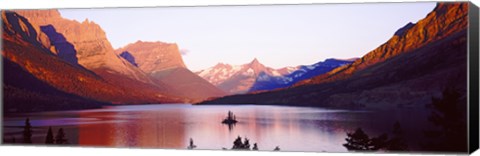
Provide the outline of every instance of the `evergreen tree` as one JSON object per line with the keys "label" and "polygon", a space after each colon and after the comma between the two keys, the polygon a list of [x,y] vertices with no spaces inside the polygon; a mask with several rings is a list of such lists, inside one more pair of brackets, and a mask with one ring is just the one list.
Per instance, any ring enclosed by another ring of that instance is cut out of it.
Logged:
{"label": "evergreen tree", "polygon": [[257,143],[254,143],[253,146],[252,150],[258,150],[258,148]]}
{"label": "evergreen tree", "polygon": [[389,139],[388,145],[386,149],[390,151],[406,151],[408,150],[408,146],[403,139],[403,131],[401,127],[399,122],[398,121],[394,124],[393,129],[393,137],[390,141]]}
{"label": "evergreen tree", "polygon": [[55,138],[55,143],[58,144],[66,144],[67,142],[66,137],[65,139],[65,134],[63,130],[63,128],[60,128],[57,133],[56,137]]}
{"label": "evergreen tree", "polygon": [[362,129],[358,127],[354,133],[347,133],[347,138],[345,139],[347,142],[348,143],[342,145],[348,149],[346,150],[353,151],[357,151],[368,150],[370,139],[368,135],[364,133]]}
{"label": "evergreen tree", "polygon": [[377,137],[368,138],[370,137],[366,134],[365,134],[361,128],[357,128],[357,130],[353,133],[347,133],[347,137],[346,139],[347,143],[342,145],[350,151],[376,151],[380,150],[393,151],[407,151],[409,146],[404,142],[403,137],[403,132],[401,128],[400,124],[397,120],[393,127],[393,138],[389,139],[387,134],[383,134]]}
{"label": "evergreen tree", "polygon": [[393,130],[392,131],[394,135],[398,135],[399,136],[403,135],[403,131],[399,122],[397,121],[396,121],[393,126]]}
{"label": "evergreen tree", "polygon": [[45,143],[48,144],[54,144],[54,138],[53,133],[51,127],[49,127],[46,138]]}
{"label": "evergreen tree", "polygon": [[250,150],[250,146],[249,141],[246,137],[244,140],[244,142],[242,142],[242,140],[240,136],[238,136],[233,143],[234,144],[232,148],[234,150]]}
{"label": "evergreen tree", "polygon": [[462,96],[459,92],[454,89],[450,88],[446,88],[442,94],[442,98],[432,98],[432,103],[431,105],[433,109],[431,114],[428,119],[437,127],[439,127],[439,129],[430,130],[425,133],[426,136],[433,141],[426,145],[427,150],[440,151],[465,152],[468,150],[467,137],[466,110],[466,102],[461,102]]}
{"label": "evergreen tree", "polygon": [[243,147],[243,149],[250,150],[250,146],[249,141],[245,136]]}
{"label": "evergreen tree", "polygon": [[27,144],[31,144],[32,142],[32,132],[34,132],[30,129],[32,128],[28,117],[25,122],[25,124],[23,134],[23,142]]}
{"label": "evergreen tree", "polygon": [[192,138],[190,138],[190,142],[188,147],[186,148],[188,149],[192,149],[196,148],[196,144],[195,146]]}
{"label": "evergreen tree", "polygon": [[348,149],[346,150],[353,151],[375,151],[379,150],[384,149],[388,146],[388,136],[387,134],[383,134],[377,137],[370,138],[361,128],[357,128],[355,132],[353,133],[347,133],[347,137],[345,140],[348,142],[342,145]]}
{"label": "evergreen tree", "polygon": [[232,148],[233,149],[235,150],[242,149],[243,145],[242,141],[240,136],[239,136],[234,140],[233,144],[234,144]]}
{"label": "evergreen tree", "polygon": [[278,147],[277,145],[274,149],[274,151],[280,151],[279,145]]}
{"label": "evergreen tree", "polygon": [[380,150],[386,148],[388,143],[388,136],[387,134],[383,134],[377,137],[371,138],[369,142],[369,147],[368,145],[367,150],[374,151]]}

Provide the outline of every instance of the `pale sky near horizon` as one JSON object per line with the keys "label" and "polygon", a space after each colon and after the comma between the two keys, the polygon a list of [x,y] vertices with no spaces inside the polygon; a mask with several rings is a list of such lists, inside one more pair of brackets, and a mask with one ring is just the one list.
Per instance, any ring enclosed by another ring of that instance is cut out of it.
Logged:
{"label": "pale sky near horizon", "polygon": [[109,40],[115,49],[137,41],[160,41],[172,43],[177,43],[181,50],[187,53],[182,56],[189,69],[196,71],[210,67],[220,62],[236,65],[245,64],[256,58],[262,63],[273,68],[312,64],[328,58],[345,58],[360,57],[387,41],[398,29],[410,22],[415,23],[426,16],[435,6],[435,2],[420,2],[416,3],[388,3],[293,5],[239,6],[184,7],[134,8],[82,9],[60,9],[62,17],[83,21],[87,18],[101,26],[106,33]]}

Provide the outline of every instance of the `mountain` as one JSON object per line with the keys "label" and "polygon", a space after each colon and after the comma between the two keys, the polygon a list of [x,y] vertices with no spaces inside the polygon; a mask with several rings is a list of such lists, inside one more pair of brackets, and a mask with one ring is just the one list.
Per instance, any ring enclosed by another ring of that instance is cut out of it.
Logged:
{"label": "mountain", "polygon": [[[16,10],[15,12],[21,16],[26,18],[30,23],[37,26],[37,29],[46,34],[50,40],[50,45],[47,47],[57,56],[70,64],[84,68],[94,73],[110,83],[115,84],[123,89],[128,91],[145,92],[144,96],[153,96],[148,99],[155,99],[155,97],[163,97],[168,96],[174,99],[179,99],[174,94],[171,87],[163,83],[153,79],[148,75],[115,53],[113,48],[107,39],[105,33],[99,25],[87,19],[82,22],[63,18],[57,10]],[[134,101],[143,101],[149,103],[163,103],[162,100],[143,100],[140,98]],[[117,103],[130,103],[133,101],[114,101]]]}
{"label": "mountain", "polygon": [[44,33],[38,25],[32,24],[24,17],[14,12],[8,11],[2,11],[2,25],[3,31],[2,35],[3,47],[2,51],[3,65],[3,75],[4,107],[6,112],[58,110],[66,109],[92,108],[111,103],[127,103],[174,102],[179,100],[169,95],[159,92],[160,88],[153,87],[143,83],[135,83],[138,88],[130,88],[120,84],[120,80],[125,80],[123,83],[135,82],[132,80],[115,78],[119,81],[110,81],[83,67],[77,64],[73,64],[58,56],[58,51],[51,47],[52,40]]}
{"label": "mountain", "polygon": [[386,42],[356,61],[349,65],[339,67],[325,74],[299,82],[291,88],[246,95],[235,95],[202,102],[204,104],[264,104],[297,105],[328,107],[362,107],[384,109],[390,109],[396,107],[422,107],[431,102],[431,98],[439,96],[445,88],[456,88],[462,95],[466,95],[467,61],[467,25],[468,3],[438,3],[436,7],[423,19],[414,24],[410,23],[400,29]]}
{"label": "mountain", "polygon": [[393,37],[379,47],[370,52],[350,65],[343,68],[328,73],[328,74],[316,77],[312,79],[301,82],[296,85],[309,84],[314,84],[348,78],[358,71],[362,70],[375,64],[379,63],[403,53],[407,53],[419,48],[423,47],[428,44],[451,35],[463,29],[467,26],[467,20],[463,20],[467,17],[468,8],[467,4],[459,3],[438,3],[434,10],[428,14],[425,18],[419,21],[415,24],[409,23],[395,32]]}
{"label": "mountain", "polygon": [[316,63],[311,65],[304,65],[294,68],[289,69],[296,69],[296,70],[288,72],[288,74],[278,76],[272,75],[265,73],[261,73],[257,78],[255,82],[250,89],[249,92],[265,91],[289,87],[298,82],[302,80],[308,79],[318,75],[320,75],[330,71],[338,67],[350,64],[357,59],[349,59],[345,60],[335,59],[326,59],[325,61]]}
{"label": "mountain", "polygon": [[157,81],[169,86],[173,89],[172,91],[175,95],[187,98],[196,101],[204,100],[208,98],[224,96],[226,92],[224,92],[200,77],[187,69],[183,61],[181,54],[177,45],[175,44],[159,42],[149,42],[137,41],[137,42],[129,44],[124,47],[115,50],[118,55],[129,61],[129,63],[137,67],[144,72]]}
{"label": "mountain", "polygon": [[305,65],[294,67],[286,67],[278,69],[274,69],[266,66],[261,63],[256,58],[249,63],[241,65],[232,65],[221,63],[207,69],[196,72],[195,73],[216,86],[231,94],[242,94],[252,92],[265,91],[288,87],[299,81],[327,72],[339,66],[351,63],[351,60],[328,59],[323,62],[319,62],[311,65]]}
{"label": "mountain", "polygon": [[[139,40],[139,41],[127,45],[121,48],[115,50],[116,53],[126,59],[131,63],[135,65],[136,64],[140,69],[146,73],[153,73],[157,71],[160,71],[172,68],[176,68],[180,67],[182,68],[186,68],[181,55],[178,48],[177,44],[173,44],[161,42],[157,41],[158,42],[144,42]],[[126,58],[130,55],[130,60]]]}
{"label": "mountain", "polygon": [[106,74],[106,76],[112,76],[109,74],[119,75],[143,82],[148,83],[152,82],[146,74],[140,71],[126,61],[115,54],[113,48],[107,39],[105,33],[99,25],[87,19],[83,22],[79,22],[74,20],[70,20],[63,18],[57,10],[17,10],[15,12],[24,17],[32,24],[39,26],[40,30],[46,34],[51,39],[51,45],[48,49],[55,49],[54,52],[56,54],[61,58],[72,64],[78,64],[98,74]]}
{"label": "mountain", "polygon": [[221,63],[207,69],[196,72],[199,76],[221,89],[230,94],[242,94],[248,92],[254,84],[259,76],[264,75],[281,76],[287,74],[296,70],[296,67],[288,67],[277,70],[267,67],[262,64],[255,58],[249,63],[242,65],[232,65]]}

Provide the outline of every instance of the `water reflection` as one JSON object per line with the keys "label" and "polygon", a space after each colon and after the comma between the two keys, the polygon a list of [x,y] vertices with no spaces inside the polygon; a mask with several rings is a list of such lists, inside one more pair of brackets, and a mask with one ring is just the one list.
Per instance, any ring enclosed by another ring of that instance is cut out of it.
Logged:
{"label": "water reflection", "polygon": [[[195,140],[196,149],[214,149],[231,148],[236,137],[248,138],[252,144],[257,143],[259,150],[272,150],[278,146],[284,151],[324,151],[347,152],[341,144],[345,143],[346,132],[351,131],[358,127],[363,127],[369,134],[376,135],[390,129],[392,121],[399,120],[392,113],[388,114],[392,118],[380,118],[367,112],[358,112],[331,110],[312,108],[265,106],[201,106],[179,105],[150,105],[146,106],[126,106],[84,111],[72,111],[30,114],[31,123],[34,128],[34,143],[43,143],[48,126],[52,126],[55,132],[58,128],[64,128],[70,143],[86,146],[129,147],[186,149],[191,139]],[[21,128],[24,118],[20,117],[10,117],[4,119],[4,136],[21,138]],[[231,125],[225,125],[221,123],[229,109],[235,113],[238,123]],[[419,117],[409,117],[418,121]]]}
{"label": "water reflection", "polygon": [[103,120],[113,120],[117,122],[108,122],[100,124],[93,124],[79,125],[78,128],[80,133],[78,144],[82,145],[99,146],[128,147],[164,148],[184,148],[185,143],[184,128],[182,121],[184,121],[183,117],[183,113],[176,111],[139,111],[114,111],[110,112],[93,112],[79,113],[80,117],[103,117]]}
{"label": "water reflection", "polygon": [[229,131],[232,131],[236,124],[237,123],[230,123],[225,125],[227,125]]}

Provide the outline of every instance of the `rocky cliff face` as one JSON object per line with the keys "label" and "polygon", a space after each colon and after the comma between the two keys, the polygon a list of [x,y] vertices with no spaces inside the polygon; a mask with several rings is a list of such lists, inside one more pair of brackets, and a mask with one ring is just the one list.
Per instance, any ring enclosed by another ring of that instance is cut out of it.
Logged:
{"label": "rocky cliff face", "polygon": [[[38,26],[32,26],[27,19],[22,16],[19,15],[14,12],[8,11],[2,11],[2,21],[3,33],[8,34],[3,36],[6,37],[12,37],[14,36],[29,42],[38,47],[46,49],[50,49],[51,45],[50,40],[46,34],[42,32]],[[56,53],[57,52],[53,50],[52,52]]]}
{"label": "rocky cliff face", "polygon": [[138,41],[116,50],[116,53],[129,61],[129,63],[136,66],[158,82],[160,82],[172,88],[171,93],[172,93],[190,100],[186,102],[195,102],[209,98],[216,97],[220,97],[225,95],[225,92],[219,89],[186,68],[177,45],[168,43],[158,42],[148,42]]}
{"label": "rocky cliff face", "polygon": [[152,83],[148,76],[143,73],[127,62],[126,60],[122,59],[115,54],[113,48],[107,39],[105,33],[99,25],[87,19],[82,22],[62,18],[60,14],[57,10],[17,10],[15,12],[24,17],[31,23],[38,26],[46,35],[50,37],[51,43],[50,49],[55,49],[57,55],[64,59],[72,64],[78,64],[88,69],[98,73],[104,73],[103,70],[104,70],[110,73],[115,73],[126,76],[132,79],[147,83]]}
{"label": "rocky cliff face", "polygon": [[[4,61],[3,86],[6,112],[19,112],[92,108],[108,103],[148,103],[179,102],[180,100],[172,98],[173,96],[167,94],[162,88],[138,82],[128,78],[108,78],[105,73],[98,74],[80,66],[74,65],[61,58],[48,48],[50,45],[47,39],[41,37],[42,33],[39,26],[30,23],[25,18],[14,12],[2,11],[3,30],[2,39],[3,43],[2,54]],[[125,84],[133,84],[133,87]]]}
{"label": "rocky cliff face", "polygon": [[395,32],[393,37],[388,40],[388,41],[348,66],[311,79],[300,82],[296,85],[311,84],[315,84],[338,80],[346,78],[357,72],[370,66],[376,64],[403,53],[407,53],[413,50],[424,46],[435,41],[442,39],[462,30],[466,28],[467,26],[468,3],[438,3],[434,10],[428,14],[425,18],[419,21],[415,24],[409,23]]}
{"label": "rocky cliff face", "polygon": [[244,95],[236,95],[203,102],[208,104],[243,103],[297,105],[328,107],[345,107],[349,108],[364,107],[375,109],[393,109],[401,107],[412,107],[422,109],[431,102],[431,98],[440,96],[444,88],[454,88],[463,95],[466,95],[467,82],[467,14],[468,3],[462,2],[458,3],[438,3],[437,7],[423,19],[415,24],[408,24],[404,27],[399,29],[391,39],[352,64],[336,68],[330,72],[298,83],[293,87],[287,89]]}
{"label": "rocky cliff face", "polygon": [[179,67],[186,68],[180,53],[177,45],[168,43],[158,42],[149,42],[137,41],[119,49],[115,50],[118,55],[122,55],[131,54],[135,60],[132,60],[141,70],[147,73],[152,73],[156,71],[160,71],[165,70],[172,68],[177,68]]}

